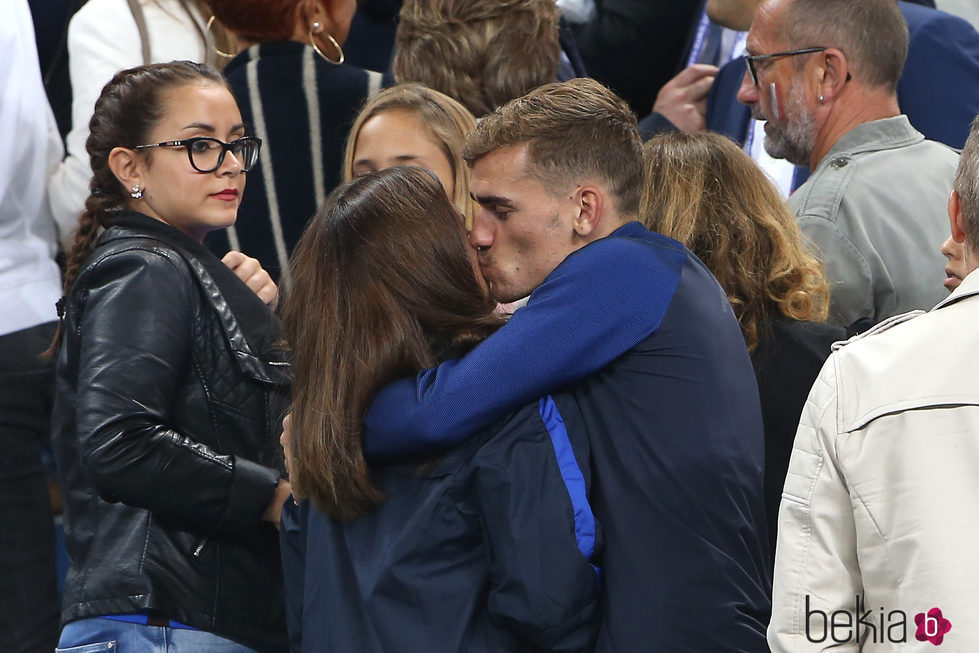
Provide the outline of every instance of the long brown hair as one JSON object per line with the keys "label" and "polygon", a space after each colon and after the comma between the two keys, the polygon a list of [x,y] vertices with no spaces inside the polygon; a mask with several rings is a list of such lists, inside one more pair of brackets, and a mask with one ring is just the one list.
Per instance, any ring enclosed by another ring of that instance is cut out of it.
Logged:
{"label": "long brown hair", "polygon": [[658,135],[644,146],[645,182],[639,215],[646,226],[683,243],[707,265],[726,292],[741,326],[749,351],[753,351],[766,332],[772,319],[779,314],[798,320],[824,321],[828,312],[829,290],[821,264],[805,249],[797,223],[777,189],[750,157],[726,137],[713,133],[676,133]]}
{"label": "long brown hair", "polygon": [[439,349],[458,353],[490,334],[502,321],[494,314],[495,304],[479,281],[461,220],[432,173],[418,168],[396,167],[365,175],[335,189],[310,221],[294,252],[289,272],[294,283],[283,304],[284,334],[294,354],[293,423],[298,437],[290,480],[298,493],[310,497],[319,509],[341,520],[360,516],[384,498],[372,482],[362,449],[364,415],[374,394],[389,381],[412,375],[437,363]]}

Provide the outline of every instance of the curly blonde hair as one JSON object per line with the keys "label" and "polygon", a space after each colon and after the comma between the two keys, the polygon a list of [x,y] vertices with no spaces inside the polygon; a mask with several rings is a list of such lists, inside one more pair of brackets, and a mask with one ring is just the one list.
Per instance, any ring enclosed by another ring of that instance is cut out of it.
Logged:
{"label": "curly blonde hair", "polygon": [[647,227],[677,240],[685,245],[708,266],[726,293],[738,319],[749,351],[753,351],[768,331],[771,320],[779,314],[796,320],[825,321],[829,303],[829,289],[821,263],[806,250],[798,224],[775,186],[749,156],[726,137],[713,133],[677,133],[658,135],[644,146],[645,181],[641,201],[640,218]]}

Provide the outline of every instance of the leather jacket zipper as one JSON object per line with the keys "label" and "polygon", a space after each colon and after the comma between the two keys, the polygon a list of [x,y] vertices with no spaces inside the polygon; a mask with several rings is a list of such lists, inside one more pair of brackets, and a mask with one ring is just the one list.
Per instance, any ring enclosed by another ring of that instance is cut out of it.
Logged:
{"label": "leather jacket zipper", "polygon": [[199,557],[206,545],[209,538],[205,536],[199,543],[195,549],[193,553],[193,557]]}

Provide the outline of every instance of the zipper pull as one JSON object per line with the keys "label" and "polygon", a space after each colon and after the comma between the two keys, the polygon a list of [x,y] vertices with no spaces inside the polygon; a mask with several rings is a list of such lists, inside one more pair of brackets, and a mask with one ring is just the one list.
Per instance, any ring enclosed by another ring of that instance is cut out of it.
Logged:
{"label": "zipper pull", "polygon": [[193,554],[194,557],[199,557],[203,550],[209,538],[205,536],[200,542],[194,551]]}

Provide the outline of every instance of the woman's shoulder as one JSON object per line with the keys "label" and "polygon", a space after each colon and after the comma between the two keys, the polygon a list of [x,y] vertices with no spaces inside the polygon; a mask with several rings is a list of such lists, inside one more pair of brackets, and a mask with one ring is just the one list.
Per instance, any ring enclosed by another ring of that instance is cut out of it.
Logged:
{"label": "woman's shoulder", "polygon": [[166,286],[174,287],[174,282],[181,279],[190,282],[192,273],[185,260],[171,245],[147,235],[136,233],[129,229],[109,227],[103,233],[80,273],[76,285],[89,288],[122,279],[135,283],[145,283],[162,291]]}
{"label": "woman's shoulder", "polygon": [[157,264],[167,261],[172,266],[177,265],[182,259],[175,247],[152,235],[127,227],[110,226],[103,231],[93,251],[92,257],[96,262],[109,258],[120,261],[129,260],[143,260]]}
{"label": "woman's shoulder", "polygon": [[180,243],[189,237],[177,234],[174,228],[148,216],[130,211],[111,212],[106,219],[105,228],[98,237],[94,247],[82,267],[77,281],[90,284],[107,281],[119,276],[132,277],[132,281],[160,277],[172,281],[179,279],[190,280],[193,274],[185,252],[180,251]]}

